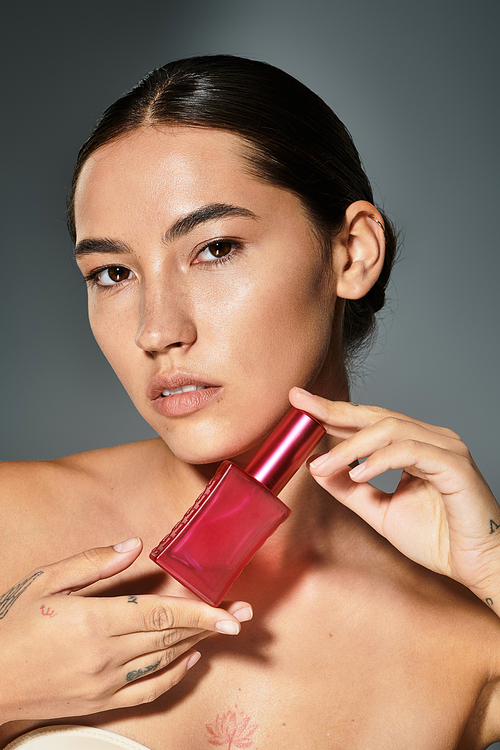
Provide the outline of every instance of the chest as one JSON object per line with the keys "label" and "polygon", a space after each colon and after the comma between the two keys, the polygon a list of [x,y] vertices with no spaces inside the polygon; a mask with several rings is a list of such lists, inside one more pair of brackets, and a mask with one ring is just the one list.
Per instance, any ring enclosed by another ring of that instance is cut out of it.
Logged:
{"label": "chest", "polygon": [[202,659],[183,681],[152,705],[135,710],[134,716],[100,716],[100,726],[135,738],[153,750],[201,750],[212,747],[262,750],[300,748],[342,750],[346,748],[371,750],[407,747],[410,739],[413,750],[456,748],[480,690],[478,678],[453,666],[461,657],[445,647],[426,650],[411,637],[383,638],[375,622],[371,634],[368,623],[357,622],[338,628],[338,618],[325,616],[321,622],[303,617],[296,611],[293,619],[276,629],[274,617],[256,609],[255,617],[236,639],[216,637],[199,644]]}
{"label": "chest", "polygon": [[[322,572],[300,567],[273,577],[268,564],[258,560],[247,567],[230,594],[233,600],[240,599],[253,603],[255,617],[237,637],[212,636],[198,645],[203,657],[180,683],[152,704],[63,721],[98,726],[136,740],[152,750],[252,749],[371,750],[411,747],[415,750],[438,750],[458,748],[462,733],[482,688],[484,672],[473,650],[464,655],[463,639],[455,637],[461,626],[437,613],[435,601],[422,613],[422,607],[409,596],[396,604],[401,589],[387,585],[382,589],[379,577],[339,572],[338,565]],[[108,544],[138,533],[144,538],[145,553],[128,571],[93,587],[87,594],[107,595],[152,593],[182,595],[182,591],[148,560],[147,553],[171,526],[130,522],[127,518],[105,523],[101,513],[99,524],[80,515],[78,527],[68,521],[66,532],[58,526],[58,537],[49,546],[57,549],[59,558],[96,544]],[[42,548],[29,551],[35,560],[43,559]],[[35,564],[28,559],[23,568],[28,570]]]}

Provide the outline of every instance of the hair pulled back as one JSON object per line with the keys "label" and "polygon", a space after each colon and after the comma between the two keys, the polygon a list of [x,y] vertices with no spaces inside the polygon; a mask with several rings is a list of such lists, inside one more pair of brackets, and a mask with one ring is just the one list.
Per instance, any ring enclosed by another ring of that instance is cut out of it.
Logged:
{"label": "hair pulled back", "polygon": [[[215,55],[189,58],[169,63],[151,72],[129,92],[125,94],[107,109],[79,153],[68,200],[68,229],[75,242],[74,194],[80,172],[88,157],[100,147],[141,127],[167,124],[221,129],[238,135],[251,145],[247,157],[252,173],[268,183],[292,192],[301,200],[324,248],[343,225],[347,207],[358,199],[373,202],[372,190],[348,130],[322,99],[293,77],[266,63],[228,55]],[[371,337],[375,328],[375,314],[385,303],[385,292],[396,251],[396,235],[389,221],[384,214],[386,253],[384,265],[378,280],[369,292],[360,300],[346,300],[343,327],[343,343],[345,354],[353,354]]]}

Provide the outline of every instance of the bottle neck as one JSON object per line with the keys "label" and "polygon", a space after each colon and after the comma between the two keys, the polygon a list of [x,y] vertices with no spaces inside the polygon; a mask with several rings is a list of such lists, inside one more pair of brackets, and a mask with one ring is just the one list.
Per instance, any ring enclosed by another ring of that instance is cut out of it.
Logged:
{"label": "bottle neck", "polygon": [[325,430],[322,425],[306,413],[292,407],[247,465],[244,470],[264,485],[275,495],[279,493],[299,468],[325,434]]}

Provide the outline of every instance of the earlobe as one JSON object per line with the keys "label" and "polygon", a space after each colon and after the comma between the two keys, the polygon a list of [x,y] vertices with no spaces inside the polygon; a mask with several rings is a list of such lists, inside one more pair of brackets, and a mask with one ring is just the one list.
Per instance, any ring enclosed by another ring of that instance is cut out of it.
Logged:
{"label": "earlobe", "polygon": [[343,230],[337,238],[338,243],[335,252],[335,259],[338,297],[346,299],[359,299],[367,294],[378,278],[383,267],[385,246],[384,230],[382,217],[374,205],[366,201],[357,201],[349,206],[346,212],[345,224]]}

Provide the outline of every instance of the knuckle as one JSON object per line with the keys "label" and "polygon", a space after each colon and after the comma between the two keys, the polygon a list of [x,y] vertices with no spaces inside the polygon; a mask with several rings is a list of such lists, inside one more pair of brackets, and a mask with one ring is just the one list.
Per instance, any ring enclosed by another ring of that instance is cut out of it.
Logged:
{"label": "knuckle", "polygon": [[409,438],[404,441],[404,446],[406,450],[407,456],[410,458],[412,458],[417,454],[420,449],[422,445],[419,441],[413,438]]}
{"label": "knuckle", "polygon": [[151,686],[143,695],[142,703],[146,704],[149,703],[153,703],[162,693],[162,691],[158,689],[153,689]]}
{"label": "knuckle", "polygon": [[402,420],[400,418],[393,416],[389,416],[384,419],[383,422],[384,427],[391,432],[399,430],[402,424]]}
{"label": "knuckle", "polygon": [[462,442],[460,435],[453,430],[449,428],[443,428],[444,430],[444,434],[449,438]]}
{"label": "knuckle", "polygon": [[163,652],[157,665],[157,669],[162,669],[168,666],[175,660],[176,656],[172,648],[168,648]]}
{"label": "knuckle", "polygon": [[473,463],[473,461],[472,457],[468,448],[464,443],[461,442],[460,441],[455,449],[459,456],[467,460],[468,462]]}
{"label": "knuckle", "polygon": [[94,567],[99,570],[102,562],[101,551],[98,549],[90,549],[82,552],[81,555],[81,559],[87,561]]}
{"label": "knuckle", "polygon": [[108,667],[110,662],[110,658],[108,650],[94,646],[93,648],[84,649],[82,669],[88,676],[102,676]]}
{"label": "knuckle", "polygon": [[174,645],[181,639],[181,635],[178,629],[168,629],[160,632],[159,645],[159,649],[166,649],[170,648]]}
{"label": "knuckle", "polygon": [[160,603],[151,605],[145,614],[145,621],[146,629],[156,631],[161,631],[171,629],[174,624],[173,614],[170,608]]}
{"label": "knuckle", "polygon": [[472,457],[468,451],[460,456],[459,454],[457,465],[459,471],[463,471],[465,476],[477,476],[479,473],[476,465]]}
{"label": "knuckle", "polygon": [[390,442],[392,442],[404,436],[404,424],[403,420],[396,416],[390,415],[392,416],[386,416],[377,423],[377,429],[381,431],[381,435]]}
{"label": "knuckle", "polygon": [[367,405],[364,407],[367,411],[372,413],[374,416],[379,417],[387,413],[387,410],[383,407],[371,404],[372,405]]}
{"label": "knuckle", "polygon": [[457,445],[456,449],[459,454],[467,459],[472,462],[473,460],[471,454],[467,445],[461,441],[459,441]]}

